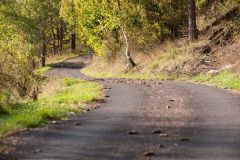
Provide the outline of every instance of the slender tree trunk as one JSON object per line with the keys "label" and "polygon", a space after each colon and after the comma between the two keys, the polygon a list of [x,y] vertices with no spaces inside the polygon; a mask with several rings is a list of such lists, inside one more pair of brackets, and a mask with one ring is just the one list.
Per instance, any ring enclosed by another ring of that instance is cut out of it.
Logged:
{"label": "slender tree trunk", "polygon": [[60,52],[64,51],[63,50],[63,45],[64,31],[64,22],[62,19],[60,22],[59,38],[59,42]]}
{"label": "slender tree trunk", "polygon": [[[76,26],[75,27],[76,23],[75,21],[72,29],[71,38],[71,50],[72,52],[75,51],[76,47],[76,30],[75,32]],[[74,16],[74,14],[75,10],[73,1],[71,1],[71,11]]]}
{"label": "slender tree trunk", "polygon": [[60,40],[60,28],[57,28],[57,48],[60,53],[61,53]]}
{"label": "slender tree trunk", "polygon": [[198,38],[197,30],[196,19],[196,4],[195,0],[189,0],[188,8],[189,12],[189,40],[192,41],[197,40]]}
{"label": "slender tree trunk", "polygon": [[135,67],[136,65],[132,58],[130,53],[129,48],[128,38],[124,27],[122,27],[122,31],[125,41],[126,48],[125,49],[125,53],[128,63],[129,66],[131,67]]}
{"label": "slender tree trunk", "polygon": [[53,25],[51,29],[52,35],[52,41],[53,53],[56,54],[57,53],[57,49],[56,45],[55,41],[56,43],[56,35],[54,30],[54,26]]}
{"label": "slender tree trunk", "polygon": [[46,64],[46,54],[47,50],[46,41],[46,36],[44,32],[42,34],[42,45],[41,60],[42,66],[43,68]]}
{"label": "slender tree trunk", "polygon": [[113,35],[116,43],[119,44],[120,40],[119,39],[119,28],[115,28],[114,30],[113,28]]}
{"label": "slender tree trunk", "polygon": [[31,60],[31,62],[32,68],[34,69],[38,68],[36,67],[36,63],[33,57]]}
{"label": "slender tree trunk", "polygon": [[192,41],[197,40],[198,38],[197,30],[196,21],[196,4],[195,0],[189,0],[189,8],[188,6],[189,12],[189,40]]}
{"label": "slender tree trunk", "polygon": [[75,30],[73,30],[71,36],[71,50],[72,52],[76,50],[76,35]]}
{"label": "slender tree trunk", "polygon": [[[128,63],[129,66],[131,67],[135,67],[136,65],[131,56],[131,54],[129,50],[129,45],[127,33],[125,28],[124,24],[119,24],[121,25],[122,33],[124,37],[126,47],[125,50],[125,55],[127,59]],[[118,7],[119,17],[121,17],[121,5],[120,0],[118,0]]]}

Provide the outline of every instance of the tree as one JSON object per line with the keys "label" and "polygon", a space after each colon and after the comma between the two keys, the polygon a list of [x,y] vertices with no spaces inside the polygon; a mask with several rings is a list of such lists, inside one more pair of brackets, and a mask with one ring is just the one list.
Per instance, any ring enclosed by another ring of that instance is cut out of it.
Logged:
{"label": "tree", "polygon": [[189,12],[189,40],[192,41],[197,40],[198,38],[197,28],[196,21],[196,4],[195,0],[189,0],[188,8]]}
{"label": "tree", "polygon": [[74,14],[76,14],[74,0],[62,0],[60,3],[60,17],[64,20],[64,24],[66,22],[68,24],[69,34],[70,43],[71,51],[74,51],[76,48],[76,38],[77,40],[76,33],[76,24],[77,16]]}
{"label": "tree", "polygon": [[118,11],[120,22],[119,24],[122,30],[123,36],[125,40],[126,47],[125,49],[125,53],[128,63],[129,66],[131,67],[135,67],[136,65],[131,56],[129,49],[129,43],[127,33],[125,28],[125,24],[121,22],[121,4],[120,0],[118,0]]}
{"label": "tree", "polygon": [[[7,97],[6,101],[13,102],[19,98],[22,98],[30,95],[31,93],[36,87],[38,79],[34,73],[30,61],[34,54],[32,53],[33,49],[33,45],[27,40],[25,33],[18,28],[8,20],[6,16],[0,14],[0,72],[0,115],[1,113],[1,96]],[[8,10],[8,6],[1,6],[1,12],[4,8]],[[11,97],[11,100],[8,99]]]}
{"label": "tree", "polygon": [[[31,43],[34,47],[34,53],[40,57],[42,66],[45,66],[46,62],[46,57],[48,53],[52,53],[56,54],[63,50],[64,29],[64,23],[59,15],[60,7],[60,0],[23,0],[19,1],[15,0],[12,0],[4,5],[9,7],[1,10],[1,12],[4,16],[6,21],[7,21],[23,32],[24,32],[29,43]],[[10,8],[14,8],[14,10],[8,9]]]}
{"label": "tree", "polygon": [[[58,49],[62,50],[64,35],[64,23],[59,16],[59,12],[60,0],[2,0],[0,3],[0,71],[0,113],[1,111],[1,95],[11,98],[11,103],[20,98],[31,97],[36,100],[36,94],[34,98],[32,97],[33,93],[37,93],[39,83],[41,79],[34,71],[36,62],[37,60],[43,67],[46,63],[47,52],[54,51],[52,52],[57,53]],[[5,100],[9,102],[9,99]]]}
{"label": "tree", "polygon": [[[64,21],[70,26],[71,26],[70,33],[76,33],[78,42],[87,49],[90,48],[98,56],[103,57],[108,60],[114,56],[118,55],[121,48],[125,47],[125,54],[128,64],[132,67],[136,65],[132,59],[130,51],[133,49],[144,49],[153,47],[156,43],[169,37],[174,38],[181,35],[182,28],[187,27],[188,16],[187,12],[188,0],[181,0],[183,1],[175,0],[167,1],[163,0],[159,1],[151,0],[130,0],[132,1],[124,0],[62,0],[60,14]],[[70,36],[75,39],[75,36]]]}

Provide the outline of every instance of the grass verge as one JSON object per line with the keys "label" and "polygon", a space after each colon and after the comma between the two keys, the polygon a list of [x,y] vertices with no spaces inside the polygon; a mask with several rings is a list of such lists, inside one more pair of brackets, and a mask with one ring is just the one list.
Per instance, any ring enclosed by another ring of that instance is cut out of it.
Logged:
{"label": "grass verge", "polygon": [[40,126],[44,124],[49,120],[58,120],[67,116],[72,112],[77,113],[81,112],[84,108],[84,103],[88,103],[93,102],[101,98],[102,94],[102,87],[96,83],[90,82],[84,80],[68,78],[62,79],[51,79],[46,82],[45,83],[43,90],[38,100],[34,102],[25,102],[12,106],[9,110],[7,114],[1,115],[0,120],[0,135],[3,136],[7,134],[24,128],[35,127]]}
{"label": "grass verge", "polygon": [[130,79],[151,80],[171,80],[188,81],[215,85],[215,86],[223,88],[228,89],[240,90],[240,75],[236,73],[234,73],[230,71],[224,71],[217,74],[200,74],[196,76],[179,75],[162,73],[161,72],[157,73],[139,73],[135,72],[131,73],[132,72],[126,73],[115,73],[115,74],[108,72],[96,72],[90,68],[86,68],[80,71],[82,73],[88,76],[98,78],[123,78]]}
{"label": "grass verge", "polygon": [[240,75],[229,71],[224,71],[214,75],[210,74],[201,74],[197,76],[193,77],[193,80],[197,82],[201,82],[213,84],[219,87],[225,88],[228,89],[240,90]]}
{"label": "grass verge", "polygon": [[148,73],[130,72],[124,73],[116,73],[106,72],[102,72],[96,71],[98,72],[93,71],[88,68],[85,68],[81,70],[81,73],[90,77],[99,78],[123,78],[128,79],[145,80],[173,80],[178,78],[174,75],[170,75],[166,73],[158,73],[154,74]]}

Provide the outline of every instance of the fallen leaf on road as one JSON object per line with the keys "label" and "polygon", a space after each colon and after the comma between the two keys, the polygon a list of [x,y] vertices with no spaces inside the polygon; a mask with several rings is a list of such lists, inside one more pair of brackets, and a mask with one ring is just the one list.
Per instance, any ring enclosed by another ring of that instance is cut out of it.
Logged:
{"label": "fallen leaf on road", "polygon": [[135,130],[131,130],[133,131],[128,131],[127,134],[132,135],[138,134],[139,133]]}
{"label": "fallen leaf on road", "polygon": [[112,89],[110,87],[106,87],[102,88],[105,90]]}
{"label": "fallen leaf on road", "polygon": [[162,137],[168,137],[168,134],[166,133],[160,133],[159,136]]}
{"label": "fallen leaf on road", "polygon": [[146,83],[147,82],[143,81],[139,83],[145,85]]}
{"label": "fallen leaf on road", "polygon": [[158,147],[160,148],[164,148],[164,145],[160,144],[159,145]]}
{"label": "fallen leaf on road", "polygon": [[91,108],[96,109],[100,108],[100,106],[99,105],[95,105]]}
{"label": "fallen leaf on road", "polygon": [[143,155],[146,156],[152,156],[156,154],[152,151],[146,151],[146,153],[145,151]]}
{"label": "fallen leaf on road", "polygon": [[190,141],[191,139],[187,137],[181,137],[180,136],[179,141]]}
{"label": "fallen leaf on road", "polygon": [[34,153],[38,153],[43,152],[39,149],[36,149],[32,152]]}
{"label": "fallen leaf on road", "polygon": [[79,126],[82,124],[78,122],[76,122],[72,124],[75,124],[73,125]]}
{"label": "fallen leaf on road", "polygon": [[159,134],[163,132],[159,129],[155,130],[151,133],[155,134]]}

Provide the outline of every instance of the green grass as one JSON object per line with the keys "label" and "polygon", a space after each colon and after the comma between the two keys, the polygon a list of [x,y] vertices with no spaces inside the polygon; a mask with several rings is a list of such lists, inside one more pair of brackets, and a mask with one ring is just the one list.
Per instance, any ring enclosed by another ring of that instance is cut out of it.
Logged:
{"label": "green grass", "polygon": [[88,103],[93,102],[101,98],[102,94],[102,87],[95,83],[82,80],[78,79],[67,78],[63,79],[53,79],[46,82],[43,89],[43,93],[41,93],[39,99],[35,102],[27,102],[19,104],[13,105],[7,115],[1,115],[0,122],[0,135],[4,136],[5,135],[12,132],[25,128],[32,127],[36,127],[40,126],[44,124],[49,120],[58,120],[67,116],[72,112],[77,113],[81,112],[84,108],[84,103]]}
{"label": "green grass", "polygon": [[225,88],[231,89],[240,90],[240,75],[229,71],[224,71],[215,75],[207,74],[202,74],[197,76],[192,79],[195,81],[200,82],[204,82],[213,84],[220,87]]}

